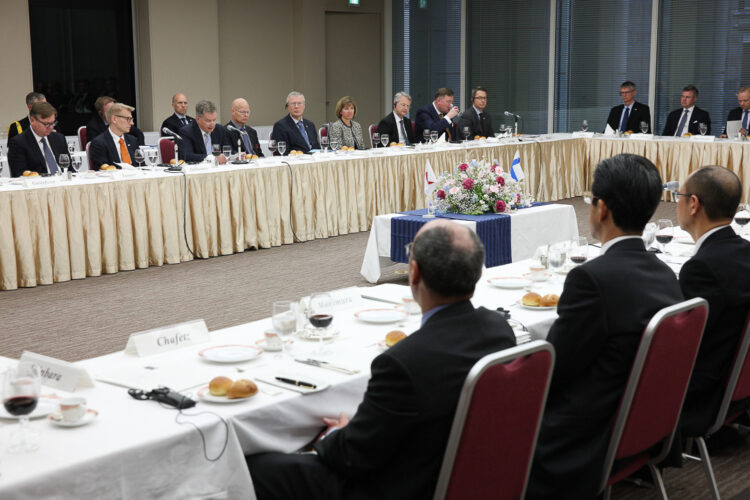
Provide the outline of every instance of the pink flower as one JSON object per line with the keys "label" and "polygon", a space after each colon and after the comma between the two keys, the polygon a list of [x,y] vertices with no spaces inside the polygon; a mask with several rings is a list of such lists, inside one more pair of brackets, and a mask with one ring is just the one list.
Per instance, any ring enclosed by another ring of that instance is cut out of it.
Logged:
{"label": "pink flower", "polygon": [[474,186],[474,182],[471,178],[467,178],[462,182],[462,186],[463,188],[468,190],[472,188]]}
{"label": "pink flower", "polygon": [[445,191],[441,189],[437,191],[436,195],[438,199],[445,199],[446,195]]}
{"label": "pink flower", "polygon": [[517,195],[517,199],[516,203],[519,204],[521,203],[521,196],[519,192]]}
{"label": "pink flower", "polygon": [[450,194],[457,194],[460,190],[460,188],[454,186],[449,190]]}
{"label": "pink flower", "polygon": [[460,166],[459,164],[459,170],[463,172],[465,172],[468,168],[468,164],[464,163],[463,162]]}
{"label": "pink flower", "polygon": [[504,212],[506,209],[506,203],[502,200],[497,200],[496,203],[495,208],[497,213]]}
{"label": "pink flower", "polygon": [[505,185],[505,181],[503,177],[502,176],[498,176],[496,180],[496,181],[501,187]]}
{"label": "pink flower", "polygon": [[493,193],[498,193],[500,189],[499,188],[497,185],[493,185],[489,187],[489,191]]}

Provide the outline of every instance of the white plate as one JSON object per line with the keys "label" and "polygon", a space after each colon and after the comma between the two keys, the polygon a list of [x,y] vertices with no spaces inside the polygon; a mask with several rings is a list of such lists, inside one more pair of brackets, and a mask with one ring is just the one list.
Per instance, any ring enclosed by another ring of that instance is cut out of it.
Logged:
{"label": "white plate", "polygon": [[[322,391],[328,388],[330,385],[329,383],[320,379],[303,374],[287,372],[280,372],[254,377],[259,381],[275,386],[304,394],[312,393]],[[313,389],[299,386],[279,381],[274,377],[279,377],[307,382],[317,386]]]}
{"label": "white plate", "polygon": [[542,282],[546,281],[551,278],[553,274],[549,272],[545,272],[541,279],[535,279],[531,278],[531,273],[526,273],[522,276],[536,282]]}
{"label": "white plate", "polygon": [[225,345],[206,348],[197,353],[205,360],[222,363],[233,363],[251,360],[259,356],[263,353],[263,349],[259,347],[251,345]]}
{"label": "white plate", "polygon": [[380,324],[392,323],[400,321],[407,320],[409,315],[406,311],[397,309],[379,308],[374,309],[369,309],[360,311],[354,314],[355,317],[361,321]]}
{"label": "white plate", "polygon": [[523,288],[532,284],[533,280],[528,278],[520,277],[495,277],[487,280],[490,285],[497,288],[510,289],[518,289]]}
{"label": "white plate", "polygon": [[695,245],[695,242],[691,237],[685,236],[681,237],[678,237],[674,239],[674,241],[681,244],[690,245]]}
{"label": "white plate", "polygon": [[245,401],[251,398],[256,395],[249,396],[242,398],[236,398],[230,399],[225,396],[216,396],[211,394],[207,385],[197,391],[197,394],[200,399],[207,402],[216,403],[220,403],[224,404],[229,403],[236,403]]}
{"label": "white plate", "polygon": [[[36,408],[32,413],[27,416],[31,419],[33,419],[45,417],[58,408],[58,403],[48,398],[39,398]],[[0,418],[7,419],[19,419],[21,416],[15,416],[10,414],[5,410],[4,406],[0,406]]]}
{"label": "white plate", "polygon": [[81,419],[75,422],[68,422],[63,419],[61,414],[57,411],[53,412],[48,415],[48,420],[54,424],[63,427],[77,427],[85,425],[91,422],[98,416],[98,412],[92,409],[88,409]]}
{"label": "white plate", "polygon": [[556,309],[557,306],[529,306],[522,303],[519,299],[516,304],[525,309],[538,311],[541,310],[552,310]]}

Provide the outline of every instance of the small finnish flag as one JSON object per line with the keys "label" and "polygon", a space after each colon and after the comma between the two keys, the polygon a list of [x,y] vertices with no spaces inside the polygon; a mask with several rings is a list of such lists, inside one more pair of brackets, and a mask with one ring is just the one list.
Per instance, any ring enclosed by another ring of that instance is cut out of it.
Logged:
{"label": "small finnish flag", "polygon": [[514,180],[519,181],[523,180],[525,176],[521,164],[520,154],[519,150],[516,150],[514,158],[511,165],[510,172],[511,176]]}
{"label": "small finnish flag", "polygon": [[437,180],[434,172],[429,161],[427,159],[425,169],[424,191],[425,195],[430,196],[435,190],[437,186],[436,185]]}

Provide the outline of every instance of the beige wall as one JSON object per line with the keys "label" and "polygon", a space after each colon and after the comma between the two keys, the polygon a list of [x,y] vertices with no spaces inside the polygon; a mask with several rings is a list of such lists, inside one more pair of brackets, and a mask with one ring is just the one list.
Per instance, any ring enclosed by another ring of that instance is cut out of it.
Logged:
{"label": "beige wall", "polygon": [[26,115],[28,110],[25,104],[25,95],[33,90],[33,83],[31,59],[31,49],[28,6],[27,0],[2,0],[0,4],[1,8],[0,21],[0,66],[4,70],[0,71],[0,137],[6,133],[8,124]]}

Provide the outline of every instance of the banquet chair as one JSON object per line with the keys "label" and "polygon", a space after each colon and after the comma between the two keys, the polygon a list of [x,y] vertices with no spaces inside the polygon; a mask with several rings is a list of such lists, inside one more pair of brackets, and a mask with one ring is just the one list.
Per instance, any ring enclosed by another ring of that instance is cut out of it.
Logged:
{"label": "banquet chair", "polygon": [[322,144],[322,138],[324,137],[328,137],[328,123],[325,124],[319,128],[318,133],[319,144]]}
{"label": "banquet chair", "polygon": [[161,163],[164,164],[168,163],[175,158],[175,145],[172,139],[164,137],[159,139],[159,149],[161,157]]}
{"label": "banquet chair", "polygon": [[[715,420],[704,436],[700,436],[695,438],[701,458],[685,454],[684,457],[701,461],[714,499],[721,499],[706,444],[706,440],[724,426],[731,423],[747,411],[747,405],[742,409],[737,409],[737,403],[746,403],[750,398],[750,357],[747,350],[750,346],[750,313],[748,315],[729,376],[723,397]],[[739,427],[746,427],[735,424]]]}
{"label": "banquet chair", "polygon": [[488,355],[479,360],[470,371],[464,383],[458,403],[434,495],[434,500],[473,498],[514,499],[523,498],[554,364],[555,353],[552,344],[539,340]]}
{"label": "banquet chair", "polygon": [[88,165],[88,170],[90,171],[94,171],[93,163],[92,162],[90,152],[91,143],[87,143],[85,147],[85,149]]}
{"label": "banquet chair", "polygon": [[373,124],[370,124],[368,128],[371,141],[371,147],[373,148],[378,147],[377,142],[373,140],[374,135],[377,131],[377,125]]}
{"label": "banquet chair", "polygon": [[629,476],[643,466],[648,465],[655,484],[658,484],[663,499],[667,498],[662,477],[656,466],[669,452],[674,436],[708,314],[708,304],[703,298],[695,298],[662,309],[655,314],[646,327],[641,339],[619,407],[605,458],[600,487],[605,499],[609,500],[612,485]]}
{"label": "banquet chair", "polygon": [[87,127],[85,126],[80,126],[78,129],[77,133],[79,142],[80,150],[82,151],[86,150],[87,140]]}

